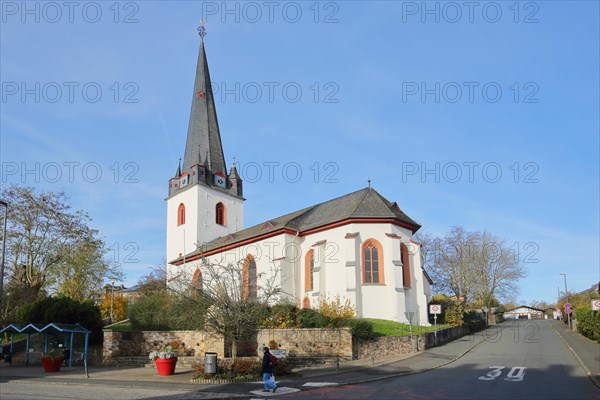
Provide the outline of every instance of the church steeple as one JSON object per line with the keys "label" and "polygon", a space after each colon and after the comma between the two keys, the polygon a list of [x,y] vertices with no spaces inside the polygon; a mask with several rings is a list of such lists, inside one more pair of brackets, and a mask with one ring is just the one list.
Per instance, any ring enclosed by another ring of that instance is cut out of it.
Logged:
{"label": "church steeple", "polygon": [[166,255],[167,261],[171,261],[183,255],[189,254],[203,244],[211,241],[218,237],[230,235],[242,229],[244,222],[244,202],[242,180],[235,167],[235,160],[229,174],[225,162],[204,44],[205,28],[201,25],[198,29],[200,36],[200,42],[187,138],[183,162],[180,161],[175,177],[169,179],[169,193],[166,199],[167,205],[167,238]]}
{"label": "church steeple", "polygon": [[196,71],[194,87],[183,166],[183,172],[190,172],[193,166],[200,164],[201,153],[206,156],[204,161],[212,174],[220,173],[226,175],[227,171],[223,152],[215,105],[211,82],[204,44],[205,29],[202,24],[198,29],[201,38]]}

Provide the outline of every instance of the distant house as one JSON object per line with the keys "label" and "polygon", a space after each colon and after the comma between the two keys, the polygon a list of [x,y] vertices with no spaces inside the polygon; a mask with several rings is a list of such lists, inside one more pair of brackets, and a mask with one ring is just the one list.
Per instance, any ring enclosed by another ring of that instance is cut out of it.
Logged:
{"label": "distant house", "polygon": [[141,296],[140,289],[140,285],[137,285],[130,288],[127,288],[123,287],[122,289],[115,292],[125,297],[126,298],[128,303],[132,303],[135,299]]}
{"label": "distant house", "polygon": [[504,312],[504,319],[544,319],[544,310],[538,309],[533,307],[525,306],[521,306]]}

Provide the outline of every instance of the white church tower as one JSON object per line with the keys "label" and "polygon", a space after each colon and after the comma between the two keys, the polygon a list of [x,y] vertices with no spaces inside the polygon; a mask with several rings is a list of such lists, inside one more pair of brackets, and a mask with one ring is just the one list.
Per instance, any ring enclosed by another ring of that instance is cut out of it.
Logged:
{"label": "white church tower", "polygon": [[194,251],[201,245],[218,237],[239,231],[243,228],[244,204],[242,181],[237,172],[234,163],[228,174],[226,167],[204,45],[205,28],[201,25],[198,29],[200,36],[200,44],[186,145],[182,166],[180,161],[175,176],[169,180],[169,193],[167,199],[167,234],[166,253],[167,263]]}

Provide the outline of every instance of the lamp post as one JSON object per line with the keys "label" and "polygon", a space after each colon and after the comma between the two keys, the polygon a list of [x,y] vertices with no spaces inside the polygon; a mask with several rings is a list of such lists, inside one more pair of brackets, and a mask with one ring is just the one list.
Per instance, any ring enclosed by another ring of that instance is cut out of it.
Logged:
{"label": "lamp post", "polygon": [[114,294],[114,281],[111,281],[111,295],[110,314],[110,322],[112,325],[113,321],[113,312]]}
{"label": "lamp post", "polygon": [[2,246],[1,254],[0,273],[0,318],[2,315],[2,310],[3,288],[5,258],[6,239],[6,235],[8,207],[8,203],[0,199],[0,203],[4,208],[3,223]]}
{"label": "lamp post", "polygon": [[[566,273],[559,273],[564,277],[564,281],[565,291],[566,302],[569,303],[568,292],[567,286],[567,282]],[[567,313],[568,319],[568,325],[570,329],[571,327],[570,313]]]}

